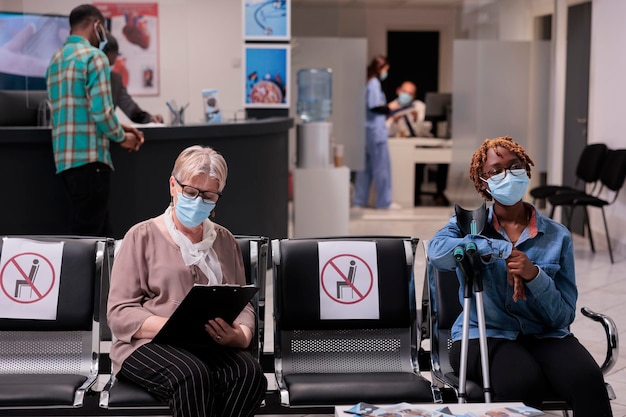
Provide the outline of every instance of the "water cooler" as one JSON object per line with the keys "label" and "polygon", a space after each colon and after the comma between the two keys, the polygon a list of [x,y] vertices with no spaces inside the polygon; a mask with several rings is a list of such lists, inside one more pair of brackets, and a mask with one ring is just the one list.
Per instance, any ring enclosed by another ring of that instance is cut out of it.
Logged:
{"label": "water cooler", "polygon": [[339,159],[335,158],[335,163],[331,164],[331,135],[332,125],[328,120],[332,111],[332,73],[330,69],[303,69],[297,72],[298,93],[297,112],[301,120],[297,127],[297,167],[294,171],[294,237],[348,236],[349,212],[349,170]]}

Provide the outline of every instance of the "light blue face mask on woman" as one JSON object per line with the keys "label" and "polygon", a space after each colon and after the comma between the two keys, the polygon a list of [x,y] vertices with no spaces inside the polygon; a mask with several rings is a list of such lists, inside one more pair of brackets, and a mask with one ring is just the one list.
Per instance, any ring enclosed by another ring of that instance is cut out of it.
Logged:
{"label": "light blue face mask on woman", "polygon": [[501,204],[507,206],[511,206],[520,201],[525,194],[529,184],[529,178],[525,169],[510,171],[506,177],[498,182],[498,175],[506,174],[506,172],[501,173],[486,180],[489,186],[488,192],[490,193],[493,198]]}
{"label": "light blue face mask on woman", "polygon": [[178,198],[174,208],[178,220],[185,226],[191,228],[197,226],[207,219],[215,207],[217,203],[207,203],[201,197],[191,198],[185,196],[180,192],[177,193]]}

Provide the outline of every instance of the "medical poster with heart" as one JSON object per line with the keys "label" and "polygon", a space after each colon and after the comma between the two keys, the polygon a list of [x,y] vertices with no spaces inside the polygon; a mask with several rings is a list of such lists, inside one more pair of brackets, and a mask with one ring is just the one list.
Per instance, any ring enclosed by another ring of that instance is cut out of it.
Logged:
{"label": "medical poster with heart", "polygon": [[105,3],[95,2],[94,4],[110,22],[110,31],[117,40],[119,45],[119,55],[112,70],[121,74],[123,84],[131,96],[146,96],[159,94],[159,66],[158,53],[159,49],[158,26],[158,3]]}

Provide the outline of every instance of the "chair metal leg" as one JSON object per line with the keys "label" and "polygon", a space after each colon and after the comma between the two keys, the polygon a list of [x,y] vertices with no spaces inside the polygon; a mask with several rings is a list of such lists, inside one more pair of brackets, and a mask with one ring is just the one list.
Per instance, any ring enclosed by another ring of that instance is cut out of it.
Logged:
{"label": "chair metal leg", "polygon": [[614,262],[613,256],[612,254],[612,250],[609,233],[606,220],[605,213],[603,209],[603,207],[601,207],[602,214],[604,225],[607,241],[610,258],[611,264],[615,263]]}
{"label": "chair metal leg", "polygon": [[584,208],[584,217],[583,232],[586,224],[586,226],[587,230],[591,248],[592,253],[595,253],[595,247],[592,234],[588,212],[588,210],[586,206]]}

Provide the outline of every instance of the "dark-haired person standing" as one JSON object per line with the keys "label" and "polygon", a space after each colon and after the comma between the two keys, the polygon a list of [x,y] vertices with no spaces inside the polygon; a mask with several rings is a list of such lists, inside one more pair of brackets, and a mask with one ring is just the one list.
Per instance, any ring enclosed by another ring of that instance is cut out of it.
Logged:
{"label": "dark-haired person standing", "polygon": [[[159,114],[152,115],[141,108],[128,93],[123,81],[122,75],[112,70],[110,74],[112,97],[114,107],[119,107],[132,122],[141,124],[152,123],[163,123],[163,117]],[[119,45],[115,37],[108,33],[108,41],[103,50],[109,61],[109,65],[113,69],[119,55]]]}
{"label": "dark-haired person standing", "polygon": [[390,111],[398,107],[397,103],[392,109],[387,103],[381,84],[387,77],[390,66],[385,56],[376,56],[367,67],[366,102],[365,155],[365,169],[356,173],[353,207],[362,208],[368,206],[370,188],[373,183],[376,194],[375,209],[397,209],[402,208],[397,204],[392,202],[391,165],[388,144],[388,133],[386,125],[386,118]]}
{"label": "dark-haired person standing", "polygon": [[110,176],[113,166],[109,150],[110,142],[116,142],[130,151],[137,151],[143,142],[143,134],[133,127],[121,125],[115,115],[111,95],[108,60],[102,50],[107,41],[104,17],[95,6],[84,4],[73,9],[70,14],[70,35],[61,49],[54,55],[46,72],[47,89],[52,109],[52,140],[56,171],[61,177],[69,199],[72,233],[78,235],[112,235],[108,217],[108,205],[110,186]]}

